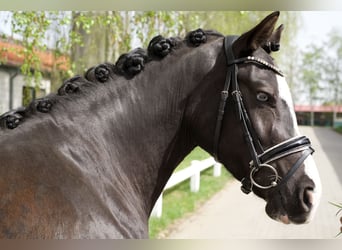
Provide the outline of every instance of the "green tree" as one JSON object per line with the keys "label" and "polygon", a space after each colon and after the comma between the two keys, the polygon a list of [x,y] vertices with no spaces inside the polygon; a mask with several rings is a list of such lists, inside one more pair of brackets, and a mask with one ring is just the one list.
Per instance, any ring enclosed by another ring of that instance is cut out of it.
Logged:
{"label": "green tree", "polygon": [[[9,19],[11,23],[11,35],[2,34],[3,39],[7,39],[23,46],[24,50],[14,52],[19,53],[23,59],[23,63],[20,68],[21,72],[25,77],[26,85],[38,87],[43,76],[49,77],[54,81],[60,83],[67,73],[72,73],[70,72],[65,72],[60,70],[59,66],[60,61],[55,60],[68,50],[63,47],[66,47],[66,43],[63,43],[66,33],[61,31],[63,26],[65,28],[65,20],[66,18],[64,12],[30,11],[16,11],[14,12],[1,12],[0,14],[7,17],[6,23]],[[42,52],[47,52],[52,53],[54,59],[51,72],[46,71],[42,67],[41,57],[38,55]],[[56,40],[55,47],[47,45],[54,39]],[[59,47],[57,49],[51,50],[51,49]]]}
{"label": "green tree", "polygon": [[299,96],[296,95],[301,91],[297,91],[300,86],[300,80],[298,77],[300,74],[301,65],[300,67],[300,59],[299,57],[300,53],[298,45],[294,41],[294,39],[300,31],[301,19],[300,12],[281,12],[279,23],[284,24],[284,29],[281,40],[281,47],[280,52],[273,55],[276,59],[281,68],[285,72],[287,83],[289,84],[292,95],[295,103]]}
{"label": "green tree", "polygon": [[328,86],[327,90],[330,90],[327,96],[331,99],[325,102],[330,102],[336,105],[341,103],[341,99],[342,95],[341,96],[342,86],[341,78],[342,72],[342,34],[335,30],[333,30],[329,33],[328,40],[324,49],[324,57],[326,58],[323,62],[322,68],[324,69],[324,74],[323,79],[327,82]]}
{"label": "green tree", "polygon": [[38,50],[46,50],[46,46],[43,41],[44,35],[47,29],[50,24],[50,20],[48,20],[45,11],[34,12],[30,11],[26,12],[19,11],[21,12],[13,12],[12,32],[15,33],[20,34],[22,38],[21,42],[25,49],[21,51],[24,61],[21,67],[21,72],[27,76],[26,79],[28,84],[32,84],[32,80],[35,79],[38,83],[42,76],[40,68],[40,60],[37,54]]}
{"label": "green tree", "polygon": [[311,105],[316,101],[320,101],[321,104],[341,104],[342,90],[342,84],[341,80],[342,76],[342,36],[338,31],[332,30],[329,34],[326,41],[320,46],[312,44],[308,46],[308,48],[303,54],[301,69],[301,79],[304,85],[304,92],[308,93],[309,101]]}
{"label": "green tree", "polygon": [[[81,74],[88,68],[104,61],[115,62],[119,55],[130,50],[132,45],[146,48],[149,41],[153,36],[160,34],[164,36],[184,36],[187,32],[198,28],[219,30],[222,34],[240,34],[246,31],[270,12],[244,12],[238,11],[218,12],[212,11],[208,12],[182,11],[105,11],[97,12],[63,11],[42,11],[38,12],[13,12],[12,25],[12,33],[20,36],[25,47],[25,62],[22,67],[22,72],[29,79],[35,78],[38,83],[42,75],[39,58],[35,51],[53,50],[55,59],[64,54],[70,55],[70,70],[66,72],[60,70],[56,61],[50,76],[55,90],[64,78],[76,74]],[[291,17],[295,15],[284,12],[282,16]],[[292,17],[291,23],[292,27],[294,20]],[[290,39],[285,39],[286,43]]]}
{"label": "green tree", "polygon": [[313,105],[315,101],[320,99],[318,94],[322,89],[321,82],[323,74],[322,68],[323,62],[322,48],[318,46],[313,45],[309,47],[308,51],[304,52],[302,61],[300,78],[302,81],[304,89],[304,93],[308,93],[309,103],[311,105]]}

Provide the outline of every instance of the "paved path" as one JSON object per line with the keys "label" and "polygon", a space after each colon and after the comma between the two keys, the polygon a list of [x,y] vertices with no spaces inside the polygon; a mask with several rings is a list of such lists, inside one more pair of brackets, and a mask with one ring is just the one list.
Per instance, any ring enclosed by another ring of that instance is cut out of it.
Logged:
{"label": "paved path", "polygon": [[240,190],[240,184],[236,181],[228,183],[226,187],[205,204],[194,214],[182,222],[169,234],[168,238],[216,239],[249,238],[275,239],[282,238],[334,238],[340,227],[338,217],[336,216],[337,208],[329,204],[329,201],[336,202],[342,202],[342,136],[335,133],[329,129],[325,128],[319,128],[301,127],[302,134],[307,135],[311,140],[316,151],[314,157],[320,173],[323,189],[322,199],[315,218],[311,223],[303,225],[284,225],[269,218],[264,211],[265,202],[253,195],[244,195]]}

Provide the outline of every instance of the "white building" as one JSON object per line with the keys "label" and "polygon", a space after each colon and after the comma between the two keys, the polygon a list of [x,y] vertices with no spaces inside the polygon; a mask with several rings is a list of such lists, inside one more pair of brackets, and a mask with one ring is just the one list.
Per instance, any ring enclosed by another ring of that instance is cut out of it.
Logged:
{"label": "white building", "polygon": [[[31,86],[27,86],[24,76],[20,72],[20,67],[23,63],[23,57],[21,54],[23,47],[19,45],[9,42],[0,40],[0,114],[19,107],[24,106],[24,100],[28,98],[31,100],[43,96],[51,92],[51,82],[49,78],[45,77],[38,83],[32,83]],[[44,75],[48,76],[52,68],[55,61],[52,52],[38,52],[37,54],[41,62],[41,69],[45,71]],[[67,70],[68,65],[66,57],[60,57],[58,60],[60,69]]]}
{"label": "white building", "polygon": [[[39,83],[39,87],[31,86],[26,86],[24,76],[20,72],[19,67],[8,67],[0,64],[0,114],[1,114],[11,109],[20,107],[24,105],[24,92],[34,98],[45,95],[50,93],[51,83],[49,79],[44,79]],[[37,93],[37,89],[39,89],[39,93]]]}

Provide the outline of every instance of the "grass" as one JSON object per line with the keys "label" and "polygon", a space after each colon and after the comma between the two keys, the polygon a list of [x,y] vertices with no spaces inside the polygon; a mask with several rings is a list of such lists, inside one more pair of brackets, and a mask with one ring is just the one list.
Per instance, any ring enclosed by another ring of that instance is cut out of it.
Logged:
{"label": "grass", "polygon": [[335,131],[341,134],[342,134],[342,126],[341,126],[334,128]]}
{"label": "grass", "polygon": [[[205,171],[201,172],[201,176],[200,191],[197,193],[190,192],[190,187],[189,180],[182,183],[171,189],[164,192],[163,201],[163,213],[161,218],[150,218],[149,224],[150,239],[160,238],[162,233],[169,227],[177,220],[192,212],[207,200],[214,194],[223,188],[231,176],[226,170],[222,169],[222,173],[220,177],[213,177],[213,168],[210,168]],[[202,160],[208,158],[208,154],[199,148],[197,148],[188,156],[187,156],[177,169],[181,169],[189,166],[192,160]]]}
{"label": "grass", "polygon": [[198,147],[196,147],[189,155],[185,157],[183,161],[179,164],[175,171],[178,171],[187,167],[190,166],[192,160],[200,160],[198,161],[204,160],[210,157],[210,155],[206,152],[200,148]]}

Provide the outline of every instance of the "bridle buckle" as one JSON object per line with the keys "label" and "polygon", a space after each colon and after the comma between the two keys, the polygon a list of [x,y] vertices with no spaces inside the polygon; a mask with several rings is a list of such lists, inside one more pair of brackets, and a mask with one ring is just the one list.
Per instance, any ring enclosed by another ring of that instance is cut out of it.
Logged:
{"label": "bridle buckle", "polygon": [[229,92],[225,90],[221,91],[221,94],[222,98],[227,98],[229,94]]}
{"label": "bridle buckle", "polygon": [[241,92],[238,90],[233,90],[231,94],[235,96],[237,95],[242,96]]}

